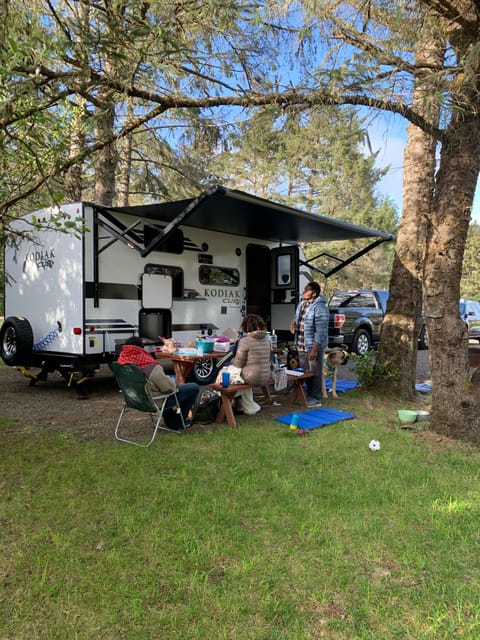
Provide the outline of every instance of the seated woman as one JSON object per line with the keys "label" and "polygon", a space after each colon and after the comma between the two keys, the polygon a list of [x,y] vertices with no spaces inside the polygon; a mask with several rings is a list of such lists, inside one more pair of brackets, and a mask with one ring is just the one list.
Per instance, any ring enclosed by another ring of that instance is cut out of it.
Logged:
{"label": "seated woman", "polygon": [[[241,369],[241,375],[245,383],[257,386],[265,385],[271,378],[271,344],[267,334],[266,324],[261,316],[254,314],[249,314],[244,317],[241,327],[243,335],[237,343],[235,357],[228,363]],[[242,411],[248,415],[252,415],[261,410],[260,405],[254,401],[252,389],[248,389],[238,393],[235,407],[236,411]]]}
{"label": "seated woman", "polygon": [[[164,372],[163,367],[144,348],[144,344],[141,338],[135,336],[126,340],[118,359],[118,364],[132,364],[138,366],[143,372],[147,379],[147,386],[152,394],[176,391],[184,420],[186,426],[190,426],[192,422],[190,416],[199,392],[199,386],[195,383],[188,383],[177,386],[174,380]],[[163,416],[166,425],[171,429],[177,430],[182,428],[181,418],[171,407],[175,404],[173,398],[168,398]]]}

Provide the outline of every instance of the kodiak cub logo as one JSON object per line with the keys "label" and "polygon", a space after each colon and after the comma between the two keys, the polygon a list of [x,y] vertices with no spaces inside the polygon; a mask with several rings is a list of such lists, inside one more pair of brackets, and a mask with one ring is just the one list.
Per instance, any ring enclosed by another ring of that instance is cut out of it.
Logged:
{"label": "kodiak cub logo", "polygon": [[27,253],[24,260],[23,271],[25,272],[28,266],[34,264],[38,270],[44,270],[53,268],[55,261],[55,255],[53,249],[40,249],[42,250],[37,250]]}

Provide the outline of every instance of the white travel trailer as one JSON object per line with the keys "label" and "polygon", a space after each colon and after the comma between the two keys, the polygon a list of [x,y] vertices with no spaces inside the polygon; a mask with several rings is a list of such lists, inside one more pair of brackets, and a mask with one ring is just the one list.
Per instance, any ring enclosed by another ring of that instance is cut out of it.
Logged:
{"label": "white travel trailer", "polygon": [[[78,236],[51,230],[32,231],[31,218],[48,221],[51,210],[41,210],[18,220],[18,231],[30,233],[16,248],[6,248],[4,269],[8,275],[5,293],[5,321],[0,332],[1,357],[7,365],[22,367],[32,381],[45,380],[49,372],[56,370],[76,386],[103,364],[116,359],[120,344],[134,334],[156,340],[160,336],[176,338],[184,344],[201,335],[219,334],[229,327],[238,328],[245,313],[259,313],[280,338],[289,338],[288,327],[304,283],[311,279],[312,268],[305,261],[299,243],[366,238],[373,239],[373,243],[349,259],[348,263],[380,243],[393,239],[390,235],[299,210],[218,186],[188,200],[128,207],[105,207],[89,203],[78,203],[62,206],[60,211],[69,219],[84,218],[86,230]],[[213,361],[207,358],[195,368],[196,380],[207,384],[216,373]],[[40,374],[33,373],[30,367],[40,367]],[[327,276],[340,269],[338,265]]]}

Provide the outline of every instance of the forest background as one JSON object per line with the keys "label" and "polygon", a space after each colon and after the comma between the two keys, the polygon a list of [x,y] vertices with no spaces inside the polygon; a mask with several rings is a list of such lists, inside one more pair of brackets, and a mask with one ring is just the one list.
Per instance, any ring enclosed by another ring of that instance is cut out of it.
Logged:
{"label": "forest background", "polygon": [[[381,247],[332,281],[331,288],[365,286],[390,288],[391,298],[379,359],[401,370],[399,391],[406,397],[413,392],[419,311],[424,306],[433,362],[433,426],[439,431],[476,440],[480,438],[478,400],[469,380],[465,331],[458,314],[459,296],[478,298],[479,225],[471,222],[471,207],[479,172],[479,15],[475,2],[431,0],[389,3],[377,2],[249,2],[218,0],[135,2],[130,0],[36,1],[3,0],[0,11],[0,95],[0,231],[3,243],[16,241],[11,222],[19,215],[51,204],[82,200],[121,205],[189,197],[217,182],[301,208],[398,234],[397,247]],[[368,135],[372,120],[387,113],[399,115],[409,123],[405,162],[403,212],[398,212],[391,198],[379,195],[378,184],[384,172],[376,166]],[[57,225],[67,231],[70,223],[59,216]],[[455,356],[443,354],[446,341]]]}

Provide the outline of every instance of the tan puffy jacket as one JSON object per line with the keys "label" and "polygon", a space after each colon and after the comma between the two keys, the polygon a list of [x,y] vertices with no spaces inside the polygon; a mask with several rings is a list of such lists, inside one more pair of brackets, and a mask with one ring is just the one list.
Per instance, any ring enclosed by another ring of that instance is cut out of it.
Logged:
{"label": "tan puffy jacket", "polygon": [[258,386],[263,385],[271,379],[271,346],[270,341],[265,331],[254,331],[244,336],[239,340],[236,354],[229,364],[239,367],[242,371],[242,377],[247,384],[252,384]]}

